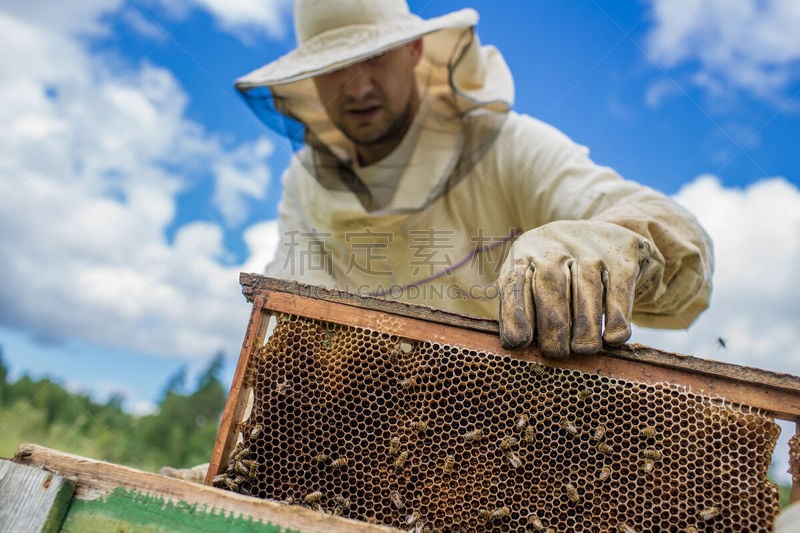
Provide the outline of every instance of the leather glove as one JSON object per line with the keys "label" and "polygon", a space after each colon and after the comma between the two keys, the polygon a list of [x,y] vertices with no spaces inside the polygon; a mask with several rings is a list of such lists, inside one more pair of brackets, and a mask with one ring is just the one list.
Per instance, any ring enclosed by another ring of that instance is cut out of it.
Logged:
{"label": "leather glove", "polygon": [[521,348],[529,345],[536,334],[539,348],[546,357],[564,358],[573,353],[594,353],[600,350],[604,341],[610,344],[622,344],[631,336],[631,316],[637,282],[649,262],[652,245],[637,233],[616,224],[599,221],[576,221],[567,220],[553,222],[524,233],[517,238],[502,266],[498,280],[500,299],[500,335],[504,348]]}

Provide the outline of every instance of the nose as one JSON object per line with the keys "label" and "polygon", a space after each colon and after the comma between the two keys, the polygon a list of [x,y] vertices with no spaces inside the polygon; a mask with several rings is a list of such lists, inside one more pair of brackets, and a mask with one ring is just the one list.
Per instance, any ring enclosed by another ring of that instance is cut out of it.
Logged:
{"label": "nose", "polygon": [[347,68],[342,71],[342,78],[344,81],[343,91],[351,98],[358,100],[362,100],[370,96],[374,89],[374,82],[371,69],[368,63],[364,62],[353,65]]}

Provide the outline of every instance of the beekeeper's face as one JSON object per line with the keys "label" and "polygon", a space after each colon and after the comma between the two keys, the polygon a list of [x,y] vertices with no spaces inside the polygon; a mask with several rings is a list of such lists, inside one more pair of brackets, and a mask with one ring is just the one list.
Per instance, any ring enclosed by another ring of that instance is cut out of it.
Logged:
{"label": "beekeeper's face", "polygon": [[319,96],[332,122],[351,140],[355,143],[363,164],[375,162],[368,160],[385,156],[401,141],[411,122],[418,106],[419,100],[414,71],[422,53],[422,41],[418,40],[389,51],[381,55],[332,73],[314,78]]}

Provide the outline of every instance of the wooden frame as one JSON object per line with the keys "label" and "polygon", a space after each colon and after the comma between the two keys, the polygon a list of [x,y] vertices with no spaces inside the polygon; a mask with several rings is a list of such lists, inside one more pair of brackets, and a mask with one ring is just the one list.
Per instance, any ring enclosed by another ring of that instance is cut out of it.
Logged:
{"label": "wooden frame", "polygon": [[[250,274],[240,274],[240,282],[247,300],[254,304],[230,393],[225,409],[206,480],[207,484],[227,467],[227,459],[236,442],[236,422],[242,419],[249,393],[243,378],[251,356],[264,342],[271,313],[288,313],[342,325],[369,328],[419,341],[439,342],[503,355],[522,360],[645,383],[665,382],[682,386],[694,393],[764,410],[779,419],[800,422],[800,377],[661,351],[638,344],[629,344],[617,347],[606,347],[596,355],[571,357],[561,362],[544,358],[535,346],[512,352],[501,347],[496,321],[454,314],[400,302],[367,297]],[[800,479],[793,479],[792,501],[800,500]]]}

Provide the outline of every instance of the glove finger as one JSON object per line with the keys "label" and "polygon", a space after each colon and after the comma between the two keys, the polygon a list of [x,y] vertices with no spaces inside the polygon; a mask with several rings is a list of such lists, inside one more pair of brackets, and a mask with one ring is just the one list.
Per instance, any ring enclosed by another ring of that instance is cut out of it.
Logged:
{"label": "glove finger", "polygon": [[568,357],[570,352],[570,331],[571,315],[570,311],[571,289],[570,261],[561,262],[552,268],[538,270],[534,279],[532,288],[537,320],[537,330],[539,347],[543,355],[553,358],[562,359]]}
{"label": "glove finger", "polygon": [[584,354],[597,353],[602,347],[602,317],[604,288],[601,271],[595,268],[581,268],[580,264],[576,262],[571,267],[572,291],[572,333],[571,348],[573,352]]}
{"label": "glove finger", "polygon": [[631,317],[634,297],[635,283],[635,276],[622,274],[613,275],[606,270],[603,274],[603,283],[605,287],[605,327],[602,338],[609,344],[621,344],[627,341],[631,335]]}
{"label": "glove finger", "polygon": [[531,288],[532,284],[533,270],[532,265],[517,265],[508,276],[503,278],[499,291],[500,299],[499,317],[501,342],[504,348],[511,349],[523,348],[529,345],[533,338],[533,326],[535,322],[535,313]]}

